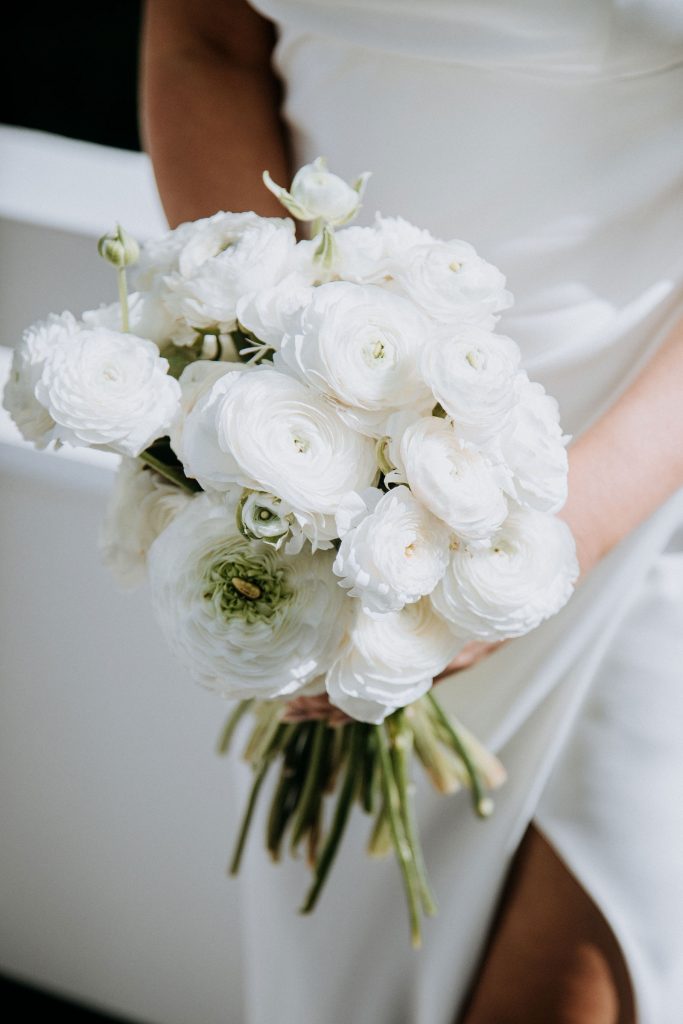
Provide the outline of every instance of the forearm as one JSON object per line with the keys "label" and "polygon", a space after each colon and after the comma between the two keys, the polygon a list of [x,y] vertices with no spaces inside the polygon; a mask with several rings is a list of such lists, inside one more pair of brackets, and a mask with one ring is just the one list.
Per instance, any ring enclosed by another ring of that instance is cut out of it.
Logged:
{"label": "forearm", "polygon": [[144,145],[151,157],[162,202],[170,225],[205,216],[220,210],[253,210],[261,215],[284,216],[283,208],[261,183],[261,172],[267,168],[278,182],[291,179],[286,134],[279,116],[279,84],[270,67],[273,27],[241,0],[148,0],[144,17],[141,54],[141,127]]}
{"label": "forearm", "polygon": [[630,532],[645,520],[683,484],[683,323],[682,319],[629,387],[607,412],[572,445],[569,451],[569,497],[561,514],[575,534],[583,575]]}

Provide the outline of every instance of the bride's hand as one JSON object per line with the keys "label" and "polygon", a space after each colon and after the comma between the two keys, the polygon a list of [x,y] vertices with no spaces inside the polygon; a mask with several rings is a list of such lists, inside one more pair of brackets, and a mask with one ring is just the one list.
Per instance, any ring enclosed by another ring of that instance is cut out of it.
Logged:
{"label": "bride's hand", "polygon": [[[314,696],[305,696],[295,697],[287,703],[282,721],[289,723],[326,719],[328,725],[335,727],[343,725],[354,720],[338,708],[331,704],[326,693]],[[463,647],[460,652],[434,680],[435,685],[448,676],[471,666],[508,641],[489,643],[478,641],[472,641]]]}
{"label": "bride's hand", "polygon": [[467,643],[453,660],[435,677],[434,682],[436,684],[455,672],[471,667],[492,652],[509,641],[505,640],[494,642],[487,642],[474,640]]}
{"label": "bride's hand", "polygon": [[295,723],[307,721],[325,719],[328,725],[334,727],[343,725],[354,720],[340,709],[330,703],[328,695],[324,693],[316,696],[301,696],[291,699],[286,705],[282,720],[287,723]]}

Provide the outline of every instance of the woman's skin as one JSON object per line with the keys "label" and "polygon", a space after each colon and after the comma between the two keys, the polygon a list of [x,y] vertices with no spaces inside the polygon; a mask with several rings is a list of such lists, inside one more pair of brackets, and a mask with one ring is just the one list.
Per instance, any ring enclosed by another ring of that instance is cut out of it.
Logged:
{"label": "woman's skin", "polygon": [[[293,176],[287,134],[279,115],[281,87],[270,66],[275,30],[243,0],[147,0],[142,41],[141,126],[144,144],[152,159],[164,208],[171,226],[225,209],[282,217],[283,209],[261,183],[261,171],[267,167],[276,181],[286,183]],[[626,968],[615,940],[601,914],[533,824],[519,847],[462,1024],[633,1024],[635,1018]],[[560,514],[573,531],[583,580],[595,564],[683,485],[683,323],[682,319],[616,402],[569,449],[569,498]],[[291,720],[321,716],[341,725],[346,718],[323,697],[292,700],[287,708]],[[470,644],[446,671],[463,670],[498,645]]]}

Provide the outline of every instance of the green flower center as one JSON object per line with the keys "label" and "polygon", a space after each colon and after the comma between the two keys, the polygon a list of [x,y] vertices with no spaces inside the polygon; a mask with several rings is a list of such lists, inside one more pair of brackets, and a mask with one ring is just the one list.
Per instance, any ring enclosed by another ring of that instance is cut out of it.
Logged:
{"label": "green flower center", "polygon": [[261,621],[267,622],[291,600],[293,594],[288,585],[286,568],[278,567],[265,555],[263,559],[247,558],[232,552],[221,559],[213,560],[205,575],[204,599],[212,604],[219,615],[226,620],[240,618],[249,623]]}

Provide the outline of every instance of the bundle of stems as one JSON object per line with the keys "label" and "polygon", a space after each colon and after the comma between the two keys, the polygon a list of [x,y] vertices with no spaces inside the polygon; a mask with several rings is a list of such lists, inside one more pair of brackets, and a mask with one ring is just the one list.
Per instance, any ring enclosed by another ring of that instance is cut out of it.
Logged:
{"label": "bundle of stems", "polygon": [[[494,805],[487,791],[503,783],[506,774],[499,761],[484,748],[460,722],[446,714],[431,691],[415,703],[392,713],[379,725],[355,722],[331,726],[324,720],[290,723],[283,721],[283,702],[247,700],[239,702],[229,716],[217,746],[221,754],[227,753],[240,720],[248,711],[255,718],[242,755],[255,774],[228,872],[237,874],[260,791],[271,766],[280,765],[266,823],[266,846],[274,862],[280,860],[286,841],[294,857],[303,844],[314,879],[299,911],[311,913],[319,897],[335,857],[354,801],[374,819],[367,847],[370,856],[381,857],[393,850],[401,871],[407,901],[412,945],[417,948],[421,942],[421,915],[436,913],[436,903],[428,878],[417,829],[411,775],[414,754],[439,792],[452,793],[464,785],[470,788],[475,813],[482,818],[490,816]],[[337,797],[329,825],[325,826],[324,803],[337,790]]]}

